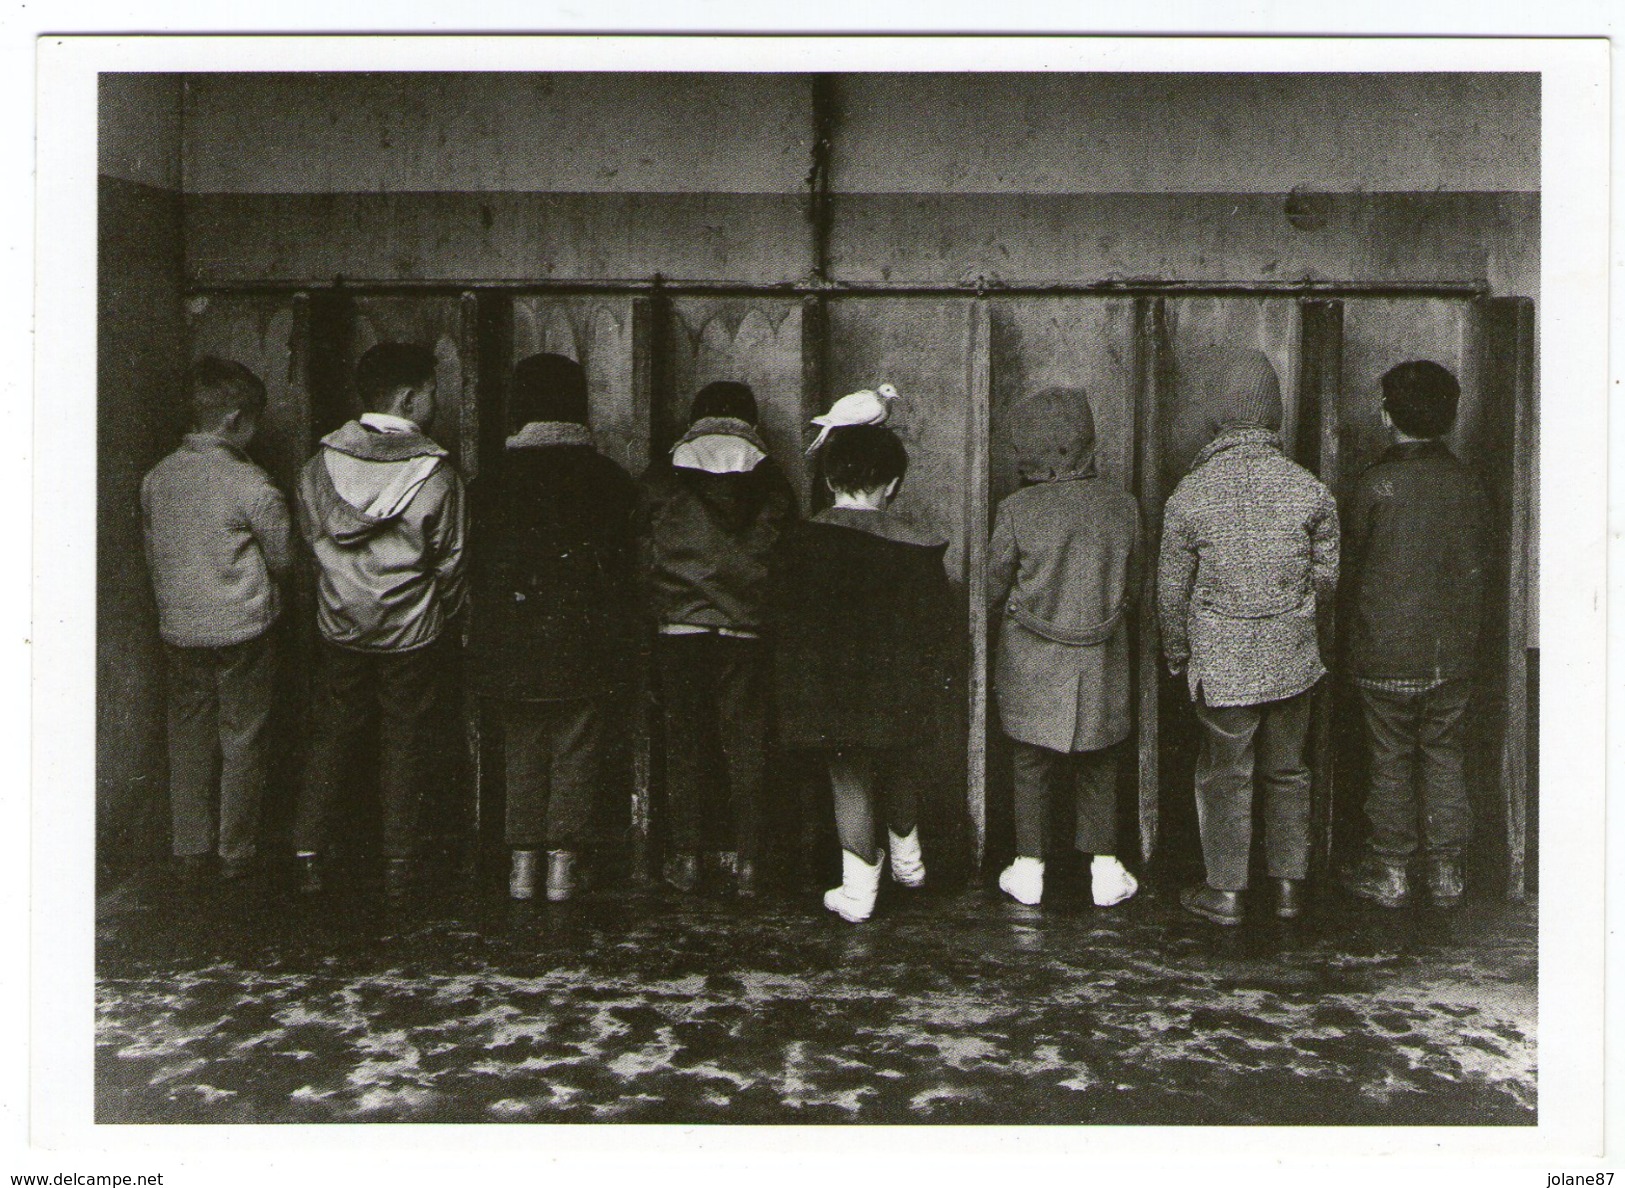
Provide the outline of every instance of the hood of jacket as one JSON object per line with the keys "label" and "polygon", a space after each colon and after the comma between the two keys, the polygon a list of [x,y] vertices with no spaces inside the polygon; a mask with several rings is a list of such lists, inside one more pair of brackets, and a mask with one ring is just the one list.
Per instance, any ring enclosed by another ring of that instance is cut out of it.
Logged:
{"label": "hood of jacket", "polygon": [[733,417],[707,417],[696,420],[672,449],[671,464],[677,480],[690,490],[718,525],[732,535],[743,531],[754,522],[761,510],[766,493],[758,470],[768,455],[765,444],[756,429],[747,422]]}
{"label": "hood of jacket", "polygon": [[352,421],[322,439],[322,466],[316,467],[315,508],[324,531],[338,543],[350,543],[368,537],[401,515],[430,476],[441,464],[448,452],[417,430],[381,431]]}
{"label": "hood of jacket", "polygon": [[1013,402],[1007,414],[1008,432],[1019,475],[1028,482],[1056,482],[1095,476],[1096,471],[1094,418],[1084,389],[1053,387],[1024,395]]}

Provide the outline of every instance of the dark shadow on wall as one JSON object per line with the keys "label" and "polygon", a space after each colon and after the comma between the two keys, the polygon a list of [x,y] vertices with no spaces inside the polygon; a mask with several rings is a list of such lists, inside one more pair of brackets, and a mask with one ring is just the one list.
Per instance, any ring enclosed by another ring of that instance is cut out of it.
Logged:
{"label": "dark shadow on wall", "polygon": [[103,176],[99,182],[97,463],[96,787],[98,879],[102,879],[161,854],[167,844],[162,669],[155,609],[142,556],[139,494],[142,475],[175,444],[183,427],[177,400],[186,355],[181,286],[182,216],[179,192]]}

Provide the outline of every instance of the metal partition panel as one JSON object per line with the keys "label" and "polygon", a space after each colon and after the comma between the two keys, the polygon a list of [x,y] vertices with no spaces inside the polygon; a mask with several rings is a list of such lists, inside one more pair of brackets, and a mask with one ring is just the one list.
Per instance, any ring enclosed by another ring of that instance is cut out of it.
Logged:
{"label": "metal partition panel", "polygon": [[[973,571],[971,550],[985,551],[985,526],[969,524],[968,490],[985,504],[985,436],[976,432],[974,356],[978,342],[986,343],[986,325],[973,299],[889,298],[833,298],[829,301],[827,403],[844,394],[890,382],[900,392],[889,421],[908,449],[910,469],[894,508],[901,517],[948,540],[947,571],[964,597]],[[974,766],[978,756],[968,749],[966,713],[948,713],[928,747],[936,799],[921,806],[922,829],[950,867],[974,863],[979,822],[971,818],[979,789],[966,787],[967,761]],[[971,640],[962,637],[963,670],[970,666]]]}
{"label": "metal partition panel", "polygon": [[[1475,470],[1489,498],[1492,518],[1491,572],[1478,675],[1469,712],[1467,767],[1475,836],[1468,850],[1468,881],[1502,887],[1512,896],[1521,892],[1522,804],[1508,801],[1501,750],[1511,712],[1524,703],[1526,691],[1521,684],[1509,695],[1509,678],[1519,677],[1508,657],[1510,546],[1516,516],[1514,466],[1516,349],[1485,352],[1484,303],[1446,298],[1361,298],[1345,302],[1343,401],[1339,422],[1343,457],[1340,498],[1350,495],[1357,477],[1386,451],[1391,439],[1381,420],[1381,375],[1397,363],[1421,359],[1436,361],[1456,374],[1462,389],[1457,421],[1447,440],[1452,451]],[[1341,759],[1348,788],[1364,789],[1364,731],[1351,707]],[[1507,384],[1502,392],[1485,383],[1485,355],[1506,355]],[[1362,822],[1344,816],[1350,837],[1363,836]],[[1356,813],[1364,793],[1358,791],[1347,808]]]}
{"label": "metal partition panel", "polygon": [[[249,453],[288,497],[291,512],[300,471],[314,448],[310,395],[310,302],[304,294],[218,294],[193,298],[187,309],[191,358],[212,355],[243,364],[265,383],[267,404]],[[271,794],[265,807],[266,830],[276,836],[289,826],[305,759],[308,735],[305,725],[315,633],[315,615],[309,555],[296,541],[294,578],[287,584],[288,600],[275,633],[282,653],[278,694],[272,716],[272,764],[269,781]]]}
{"label": "metal partition panel", "polygon": [[[1052,387],[1077,388],[1085,394],[1095,420],[1098,464],[1103,477],[1133,491],[1136,473],[1136,302],[1131,298],[1073,297],[1001,297],[988,301],[991,317],[991,382],[988,456],[990,516],[999,501],[1020,487],[1010,432],[1009,409],[1022,395]],[[1000,861],[1012,851],[1009,758],[995,710],[989,708],[989,826],[991,855]],[[1063,819],[1069,803],[1063,796],[1052,807],[1051,837],[1064,837]],[[989,608],[995,619],[991,634],[996,637],[998,608]]]}
{"label": "metal partition panel", "polygon": [[807,503],[806,426],[803,416],[803,307],[800,298],[724,298],[682,297],[672,300],[670,389],[658,395],[661,405],[659,423],[675,432],[685,426],[692,397],[704,384],[725,379],[749,385],[757,398],[761,431],[771,455],[793,485],[803,510]]}
{"label": "metal partition panel", "polygon": [[514,363],[538,352],[559,354],[580,362],[587,375],[591,429],[598,448],[637,476],[648,462],[650,416],[647,395],[637,393],[634,363],[634,302],[639,299],[622,295],[520,295],[513,299],[512,354]]}
{"label": "metal partition panel", "polygon": [[346,398],[353,417],[361,410],[353,388],[354,365],[375,343],[391,341],[416,343],[434,350],[437,362],[437,397],[435,417],[425,430],[450,453],[464,479],[473,478],[478,469],[478,427],[474,387],[477,371],[472,320],[459,293],[357,296],[352,303],[353,317],[344,369]]}

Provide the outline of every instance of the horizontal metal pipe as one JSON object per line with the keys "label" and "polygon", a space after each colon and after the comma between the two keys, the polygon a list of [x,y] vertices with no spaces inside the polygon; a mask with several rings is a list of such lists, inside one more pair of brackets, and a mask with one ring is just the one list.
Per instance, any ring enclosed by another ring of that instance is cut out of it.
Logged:
{"label": "horizontal metal pipe", "polygon": [[1318,281],[1223,282],[1143,279],[1029,283],[977,282],[934,284],[843,282],[802,282],[766,283],[648,279],[562,280],[464,279],[425,280],[344,278],[323,281],[301,280],[229,279],[188,282],[187,293],[198,297],[216,293],[265,294],[299,291],[352,291],[358,294],[456,292],[478,289],[542,295],[664,294],[703,296],[886,296],[953,297],[976,296],[1239,296],[1478,297],[1490,294],[1487,282],[1400,281],[1396,282]]}

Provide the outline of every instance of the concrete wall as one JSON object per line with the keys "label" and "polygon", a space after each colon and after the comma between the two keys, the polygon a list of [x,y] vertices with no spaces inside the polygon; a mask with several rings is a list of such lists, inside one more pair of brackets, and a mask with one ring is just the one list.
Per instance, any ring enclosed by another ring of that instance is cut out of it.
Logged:
{"label": "concrete wall", "polygon": [[[954,75],[852,75],[833,80],[833,274],[838,280],[956,283],[977,278],[1025,282],[1160,279],[1215,282],[1484,280],[1498,293],[1533,295],[1538,278],[1538,79],[1529,75]],[[189,275],[198,280],[474,280],[664,278],[765,283],[806,279],[815,264],[805,191],[815,129],[809,76],[509,75],[192,76],[187,86],[185,175]],[[1325,207],[1313,230],[1288,221],[1287,196],[1301,187]]]}
{"label": "concrete wall", "polygon": [[181,83],[174,75],[102,75],[100,93],[102,131],[99,144],[98,443],[97,790],[98,854],[104,868],[161,852],[167,840],[161,673],[155,612],[141,555],[138,485],[145,471],[175,443],[181,420],[176,411],[185,341],[182,313],[182,213],[179,187]]}

